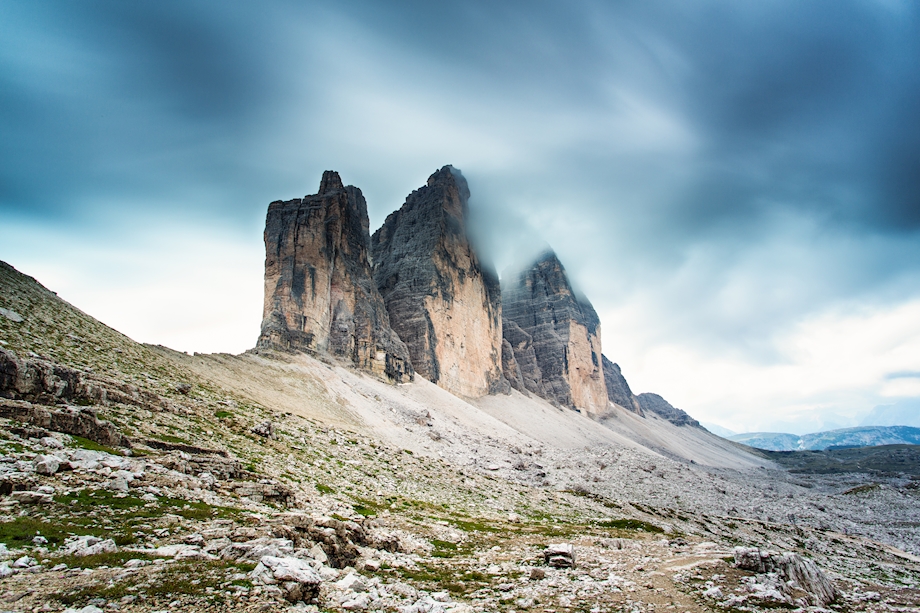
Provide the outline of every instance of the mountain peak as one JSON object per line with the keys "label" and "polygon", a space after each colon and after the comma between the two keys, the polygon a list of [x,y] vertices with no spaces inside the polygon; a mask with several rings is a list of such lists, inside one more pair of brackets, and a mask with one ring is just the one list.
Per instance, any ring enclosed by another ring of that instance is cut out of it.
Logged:
{"label": "mountain peak", "polygon": [[324,171],[318,193],[317,195],[324,195],[335,191],[344,189],[343,183],[338,172],[330,170]]}

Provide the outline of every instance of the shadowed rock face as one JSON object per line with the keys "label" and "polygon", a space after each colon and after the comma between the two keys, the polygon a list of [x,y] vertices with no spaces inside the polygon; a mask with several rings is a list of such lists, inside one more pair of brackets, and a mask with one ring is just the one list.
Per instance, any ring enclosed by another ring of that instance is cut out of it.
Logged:
{"label": "shadowed rock face", "polygon": [[373,280],[368,256],[369,226],[366,203],[360,190],[352,186],[344,187],[337,172],[325,171],[317,194],[300,199],[273,202],[269,206],[264,237],[266,249],[263,319],[258,347],[329,354],[351,360],[357,367],[397,381],[407,381],[413,379],[408,349],[391,328],[386,308]]}
{"label": "shadowed rock face", "polygon": [[456,169],[446,166],[430,176],[426,185],[410,194],[402,207],[390,215],[370,241],[376,284],[384,299],[394,329],[407,345],[415,371],[446,390],[462,396],[475,397],[506,390],[508,385],[502,374],[501,295],[496,274],[481,264],[468,239],[465,224],[469,191],[466,181]]}
{"label": "shadowed rock face", "polygon": [[641,407],[638,400],[631,390],[624,376],[622,375],[620,367],[606,358],[606,356],[602,356],[602,364],[608,399],[612,402],[640,416],[644,416],[644,412]]}
{"label": "shadowed rock face", "polygon": [[525,385],[530,391],[559,404],[597,414],[605,413],[607,406],[607,394],[601,362],[600,324],[596,312],[587,300],[576,296],[568,280],[564,267],[552,251],[547,251],[530,267],[512,278],[503,289],[502,298],[505,336],[514,350]]}
{"label": "shadowed rock face", "polygon": [[523,379],[521,370],[516,360],[513,349],[508,340],[503,338],[502,343],[502,369],[504,376],[509,383],[510,387],[526,395],[529,395]]}
{"label": "shadowed rock face", "polygon": [[698,421],[689,416],[687,413],[674,407],[660,396],[653,393],[643,393],[636,396],[641,408],[645,411],[654,413],[678,426],[684,426],[701,427]]}
{"label": "shadowed rock face", "polygon": [[[515,365],[521,376],[521,383],[525,389],[542,397],[547,397],[543,384],[542,373],[538,364],[533,344],[533,338],[512,320],[503,317],[503,339],[508,345],[514,356]],[[513,387],[515,384],[511,379],[517,374],[506,369],[505,375]]]}

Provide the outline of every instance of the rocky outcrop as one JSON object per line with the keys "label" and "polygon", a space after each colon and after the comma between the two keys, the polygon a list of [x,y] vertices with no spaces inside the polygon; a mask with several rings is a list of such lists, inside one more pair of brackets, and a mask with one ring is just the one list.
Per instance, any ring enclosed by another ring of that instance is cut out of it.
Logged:
{"label": "rocky outcrop", "polygon": [[371,242],[374,277],[385,302],[393,328],[407,345],[415,371],[450,392],[467,397],[478,397],[506,389],[508,384],[502,375],[501,294],[496,274],[480,262],[468,238],[465,224],[469,191],[466,181],[457,169],[446,166],[430,176],[427,185],[413,192],[399,210],[389,215],[382,227],[374,233]]}
{"label": "rocky outcrop", "polygon": [[644,412],[641,407],[637,398],[632,392],[618,364],[612,362],[604,356],[602,356],[602,364],[608,400],[640,416],[644,417]]}
{"label": "rocky outcrop", "polygon": [[503,318],[505,337],[513,348],[526,385],[533,380],[533,392],[561,405],[600,415],[607,410],[607,394],[601,362],[600,322],[591,304],[575,294],[562,265],[553,251],[545,251],[532,266],[511,277],[502,292]]}
{"label": "rocky outcrop", "polygon": [[835,601],[838,596],[836,587],[829,577],[809,558],[804,558],[793,552],[780,553],[738,546],[733,549],[735,567],[762,575],[770,573],[775,575],[779,582],[775,585],[780,595],[790,606],[794,604],[795,588],[804,591],[813,605],[823,607]]}
{"label": "rocky outcrop", "polygon": [[258,347],[326,354],[349,360],[357,367],[397,381],[412,380],[412,371],[408,350],[391,327],[386,307],[373,280],[369,258],[369,224],[365,199],[358,187],[344,186],[337,172],[325,171],[317,194],[299,199],[272,202],[268,209],[264,237],[266,249],[263,318]]}
{"label": "rocky outcrop", "polygon": [[81,437],[109,447],[131,447],[131,441],[110,422],[98,419],[94,409],[87,407],[70,407],[56,408],[28,403],[30,402],[0,399],[0,417],[25,422],[43,429]]}
{"label": "rocky outcrop", "polygon": [[659,395],[652,393],[642,393],[637,396],[638,403],[644,411],[653,413],[678,426],[689,426],[701,428],[701,425],[684,411],[674,407]]}

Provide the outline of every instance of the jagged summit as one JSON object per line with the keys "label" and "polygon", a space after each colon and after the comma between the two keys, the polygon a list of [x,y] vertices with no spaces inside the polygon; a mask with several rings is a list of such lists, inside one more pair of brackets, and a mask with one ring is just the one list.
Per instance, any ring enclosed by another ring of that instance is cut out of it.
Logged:
{"label": "jagged summit", "polygon": [[358,367],[398,381],[411,380],[412,372],[408,350],[391,328],[385,305],[373,281],[368,253],[369,227],[366,203],[360,189],[353,186],[344,187],[337,172],[325,171],[317,194],[288,201],[275,201],[269,205],[264,236],[266,251],[263,320],[257,347],[323,353],[350,360]]}
{"label": "jagged summit", "polygon": [[554,251],[548,249],[541,253],[531,266],[513,275],[508,275],[502,290],[504,337],[511,346],[525,386],[529,391],[562,405],[600,415],[607,409],[607,394],[601,363],[600,321],[588,299],[575,294],[564,267]]}
{"label": "jagged summit", "polygon": [[339,174],[335,171],[328,170],[323,172],[319,190],[317,194],[321,196],[328,194],[334,191],[344,189],[344,185]]}
{"label": "jagged summit", "polygon": [[505,389],[507,383],[502,375],[501,360],[501,297],[497,276],[494,271],[481,263],[470,242],[466,229],[467,200],[470,194],[465,178],[453,166],[444,166],[430,176],[425,186],[412,192],[400,209],[388,216],[384,224],[372,235],[371,246],[375,282],[385,301],[393,328],[407,345],[415,371],[445,389],[461,396],[477,397]]}

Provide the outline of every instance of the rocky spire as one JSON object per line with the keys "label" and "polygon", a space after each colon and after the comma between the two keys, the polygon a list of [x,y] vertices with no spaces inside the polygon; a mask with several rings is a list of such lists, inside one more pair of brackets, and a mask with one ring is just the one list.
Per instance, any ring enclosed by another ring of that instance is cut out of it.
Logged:
{"label": "rocky spire", "polygon": [[264,236],[266,250],[263,319],[258,347],[329,354],[350,360],[355,366],[398,381],[412,380],[412,371],[407,348],[391,328],[385,305],[373,281],[368,254],[369,226],[366,203],[360,190],[352,186],[345,187],[336,171],[325,171],[317,194],[300,199],[273,202],[269,205]]}
{"label": "rocky spire", "polygon": [[393,327],[407,345],[415,371],[445,389],[461,396],[477,397],[505,389],[508,385],[502,375],[501,296],[496,273],[481,263],[470,243],[466,230],[467,201],[470,194],[465,177],[452,166],[445,166],[428,177],[427,185],[411,193],[402,207],[390,215],[370,240],[376,284],[385,301]]}
{"label": "rocky spire", "polygon": [[561,405],[579,409],[597,415],[603,414],[607,407],[607,393],[601,363],[600,323],[595,311],[587,299],[577,296],[573,290],[563,266],[552,250],[547,250],[530,267],[511,277],[503,287],[502,298],[504,337],[512,347],[526,387],[531,391]]}

